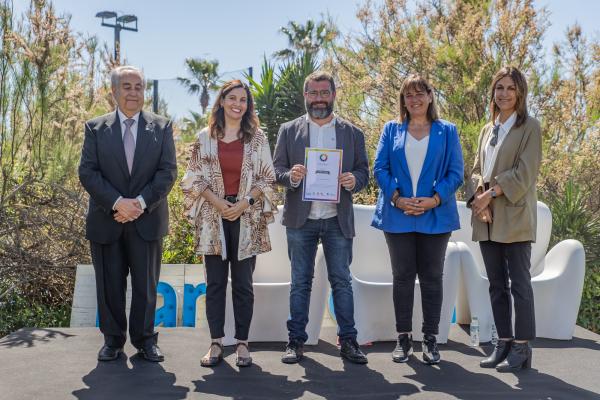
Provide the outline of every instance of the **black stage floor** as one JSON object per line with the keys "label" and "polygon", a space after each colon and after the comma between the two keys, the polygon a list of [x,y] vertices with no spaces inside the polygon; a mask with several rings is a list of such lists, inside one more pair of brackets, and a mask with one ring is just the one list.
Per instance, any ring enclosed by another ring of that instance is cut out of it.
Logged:
{"label": "black stage floor", "polygon": [[533,369],[517,374],[503,374],[479,368],[478,363],[484,353],[490,351],[489,344],[475,349],[468,346],[469,335],[459,326],[452,326],[449,344],[441,345],[442,361],[437,367],[426,366],[420,362],[420,344],[416,344],[416,356],[406,364],[395,364],[390,355],[395,343],[378,343],[364,348],[370,358],[367,366],[344,363],[338,355],[334,328],[323,328],[318,346],[307,346],[306,358],[299,365],[286,365],[279,362],[284,343],[253,343],[251,347],[255,365],[241,370],[235,367],[232,347],[227,348],[224,362],[213,370],[200,367],[199,360],[208,346],[209,336],[203,329],[183,328],[160,329],[160,345],[166,357],[165,363],[155,364],[138,359],[132,347],[125,347],[128,358],[122,356],[118,361],[103,363],[96,362],[96,354],[102,342],[99,331],[92,328],[23,329],[0,340],[0,399],[13,400],[28,399],[197,399],[220,398],[243,399],[395,399],[399,398],[422,399],[600,399],[600,336],[580,328],[576,328],[576,337],[571,341],[537,339],[534,344]]}

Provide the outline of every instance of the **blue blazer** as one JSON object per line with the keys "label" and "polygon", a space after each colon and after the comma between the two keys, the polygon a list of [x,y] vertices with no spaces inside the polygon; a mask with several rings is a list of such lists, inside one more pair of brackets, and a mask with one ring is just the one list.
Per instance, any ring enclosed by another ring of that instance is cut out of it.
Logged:
{"label": "blue blazer", "polygon": [[459,217],[456,202],[455,193],[463,182],[464,167],[461,147],[456,126],[449,122],[439,119],[432,123],[426,155],[417,186],[416,197],[432,197],[436,191],[441,199],[440,205],[418,216],[405,215],[403,211],[393,206],[391,200],[394,191],[398,190],[401,197],[413,197],[412,184],[405,152],[405,144],[408,126],[407,121],[401,124],[396,121],[387,122],[380,137],[374,165],[374,174],[380,189],[372,226],[385,232],[398,233],[416,232],[430,234],[447,233],[460,228]]}

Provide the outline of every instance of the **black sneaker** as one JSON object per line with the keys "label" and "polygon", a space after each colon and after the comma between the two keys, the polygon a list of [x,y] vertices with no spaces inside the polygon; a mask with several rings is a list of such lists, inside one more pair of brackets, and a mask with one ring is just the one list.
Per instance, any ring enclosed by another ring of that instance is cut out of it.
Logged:
{"label": "black sneaker", "polygon": [[360,364],[367,364],[368,360],[365,354],[361,351],[357,342],[355,339],[343,339],[341,342],[340,351],[340,355],[345,359],[353,363]]}
{"label": "black sneaker", "polygon": [[425,334],[423,338],[422,347],[423,355],[422,353],[423,362],[427,364],[438,364],[440,361],[440,354],[437,346],[436,337],[430,334]]}
{"label": "black sneaker", "polygon": [[408,361],[409,357],[413,352],[413,346],[412,335],[407,333],[398,335],[397,344],[392,354],[392,358],[394,362],[403,363]]}
{"label": "black sneaker", "polygon": [[285,353],[282,357],[281,360],[283,363],[290,364],[298,363],[302,358],[303,356],[303,343],[299,341],[295,340],[290,340],[286,346]]}

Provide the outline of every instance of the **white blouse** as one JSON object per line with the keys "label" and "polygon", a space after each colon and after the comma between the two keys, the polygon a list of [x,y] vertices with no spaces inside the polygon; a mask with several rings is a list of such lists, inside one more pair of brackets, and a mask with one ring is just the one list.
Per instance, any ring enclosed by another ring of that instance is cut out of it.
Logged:
{"label": "white blouse", "polygon": [[498,122],[500,117],[496,118],[495,125],[499,125],[498,137],[496,145],[492,146],[490,143],[493,135],[490,134],[485,145],[483,165],[483,179],[484,183],[490,183],[492,171],[501,145],[515,123],[517,116],[516,112],[512,112],[514,113],[503,123]]}
{"label": "white blouse", "polygon": [[429,143],[429,135],[420,140],[415,139],[411,134],[407,132],[405,144],[405,154],[411,178],[413,191],[413,196],[417,196],[417,188],[418,182],[423,166]]}

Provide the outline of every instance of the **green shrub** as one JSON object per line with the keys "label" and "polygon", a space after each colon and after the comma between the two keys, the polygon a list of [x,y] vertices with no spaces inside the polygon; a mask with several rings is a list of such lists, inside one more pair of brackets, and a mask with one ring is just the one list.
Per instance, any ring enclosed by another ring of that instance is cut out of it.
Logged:
{"label": "green shrub", "polygon": [[191,264],[200,262],[198,257],[194,252],[194,233],[191,225],[183,214],[183,194],[180,185],[181,180],[187,166],[187,162],[189,143],[186,141],[177,142],[178,156],[178,177],[168,197],[169,211],[169,233],[164,241],[162,263],[167,264]]}
{"label": "green shrub", "polygon": [[592,212],[586,204],[586,194],[580,189],[579,185],[569,179],[563,191],[550,194],[547,199],[553,216],[553,225],[550,245],[551,247],[562,240],[569,239],[576,239],[582,242],[586,253],[586,272],[580,309],[577,323],[582,326],[595,332],[600,332],[600,217]]}
{"label": "green shrub", "polygon": [[4,280],[0,282],[0,292],[3,296],[0,300],[0,338],[8,334],[24,327],[68,327],[70,323],[71,305],[69,304],[48,305],[43,303],[31,300],[17,289],[6,291],[13,286],[11,282]]}

